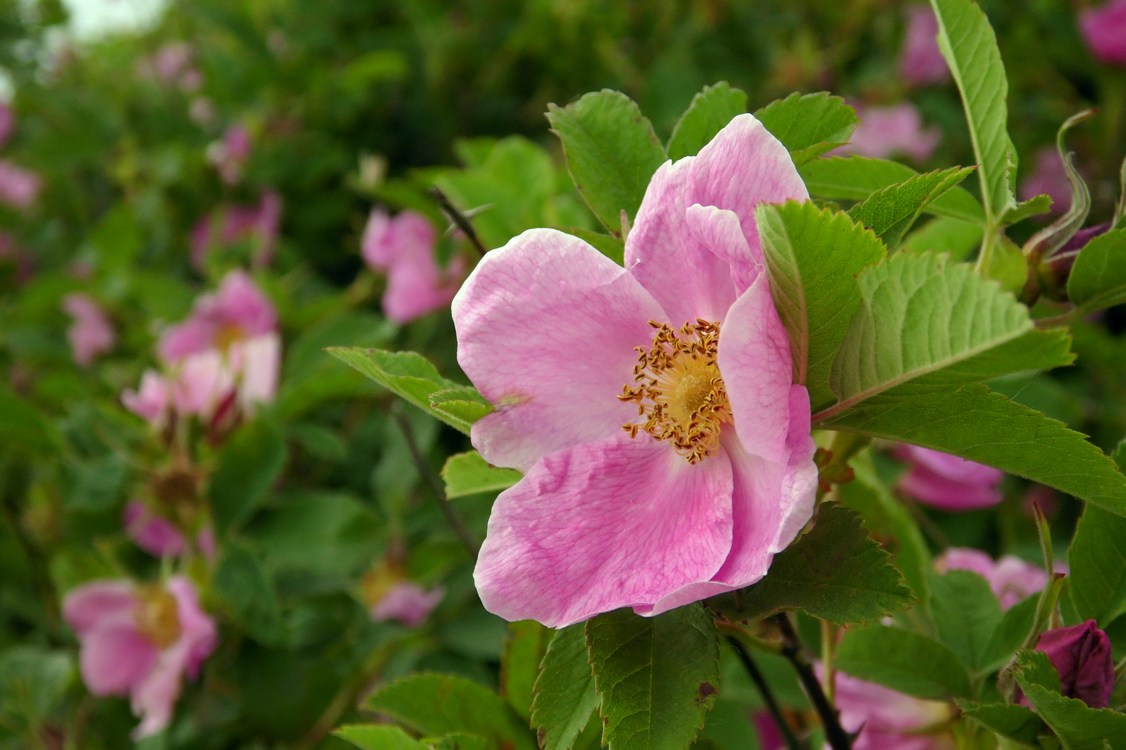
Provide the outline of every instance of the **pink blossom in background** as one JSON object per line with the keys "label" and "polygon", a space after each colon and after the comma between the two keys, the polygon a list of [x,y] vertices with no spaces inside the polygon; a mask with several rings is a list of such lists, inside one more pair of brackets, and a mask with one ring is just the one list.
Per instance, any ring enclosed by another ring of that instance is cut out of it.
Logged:
{"label": "pink blossom in background", "polygon": [[1115,679],[1115,671],[1110,640],[1105,632],[1098,628],[1094,619],[1079,624],[1047,631],[1041,634],[1036,649],[1046,654],[1061,677],[1062,694],[1067,697],[1079,699],[1092,708],[1105,708],[1109,706]]}
{"label": "pink blossom in background", "polygon": [[879,158],[901,155],[917,161],[925,161],[930,158],[941,139],[942,133],[938,127],[924,128],[920,113],[912,103],[906,103],[890,106],[855,105],[860,122],[853,133],[849,143],[835,150],[834,154],[851,154]]}
{"label": "pink blossom in background", "polygon": [[393,586],[380,599],[370,606],[370,614],[373,620],[378,621],[395,620],[409,627],[418,627],[425,621],[444,596],[444,589],[439,587],[428,591],[409,581],[403,581]]}
{"label": "pink blossom in background", "polygon": [[[840,712],[841,725],[849,733],[859,733],[852,746],[854,750],[955,750],[955,741],[949,731],[941,729],[941,724],[953,717],[953,707],[945,702],[923,700],[897,692],[882,686],[837,671],[835,675],[835,704]],[[919,730],[937,726],[933,734],[919,734]],[[818,676],[824,679],[821,666],[817,665]]]}
{"label": "pink blossom in background", "polygon": [[87,366],[98,356],[112,349],[116,340],[116,335],[112,325],[102,308],[93,298],[85,294],[75,293],[64,296],[62,308],[72,317],[73,321],[66,331],[75,361],[82,366]]}
{"label": "pink blossom in background", "polygon": [[4,102],[0,102],[0,147],[5,145],[13,133],[15,124],[15,118],[14,111],[8,103]]}
{"label": "pink blossom in background", "polygon": [[935,563],[936,569],[943,573],[948,570],[965,570],[979,574],[988,582],[1003,611],[1007,610],[1029,596],[1040,592],[1048,584],[1048,575],[1044,569],[1011,555],[1006,555],[995,561],[987,554],[979,550],[968,548],[949,548]]}
{"label": "pink blossom in background", "polygon": [[807,390],[793,383],[789,343],[770,294],[753,211],[759,203],[809,199],[786,149],[751,114],[732,120],[697,156],[663,164],[652,178],[626,241],[624,269],[575,236],[548,229],[529,230],[483,258],[452,302],[459,362],[471,381],[497,409],[473,425],[471,441],[489,463],[526,472],[523,479],[496,499],[474,574],[484,608],[508,620],[533,619],[554,628],[625,606],[647,616],[753,583],[764,576],[774,555],[786,547],[812,515],[817,479]]}
{"label": "pink blossom in background", "polygon": [[171,42],[163,46],[153,55],[140,61],[137,69],[140,75],[152,78],[162,83],[177,86],[186,93],[199,89],[202,84],[202,76],[195,64],[195,52],[189,44],[184,42]]}
{"label": "pink blossom in background", "polygon": [[1126,0],[1112,0],[1096,8],[1087,8],[1079,13],[1079,28],[1086,43],[1095,57],[1102,62],[1111,65],[1126,66]]}
{"label": "pink blossom in background", "polygon": [[249,131],[243,125],[234,125],[226,130],[221,140],[210,145],[207,150],[208,161],[215,167],[223,181],[228,184],[236,184],[241,178],[243,168],[250,155],[251,145],[251,139]]}
{"label": "pink blossom in background", "polygon": [[404,324],[437,310],[448,307],[465,275],[465,265],[461,256],[455,256],[445,270],[438,265],[436,254],[438,236],[436,230],[423,215],[407,210],[394,217],[377,208],[371,212],[361,242],[362,257],[371,268],[387,273],[387,287],[382,299],[382,309],[387,317],[397,323]]}
{"label": "pink blossom in background", "polygon": [[[128,537],[142,549],[157,557],[179,557],[189,553],[189,546],[183,534],[172,522],[150,510],[142,501],[130,501],[126,506],[123,516],[123,524]],[[210,527],[200,530],[197,536],[197,548],[206,558],[214,554],[214,536]]]}
{"label": "pink blossom in background", "polygon": [[24,209],[30,207],[36,200],[39,194],[41,186],[41,181],[38,175],[32,172],[0,159],[0,203],[4,203],[16,208]]}
{"label": "pink blossom in background", "polygon": [[174,706],[180,695],[184,678],[195,679],[202,664],[217,646],[217,631],[214,622],[200,607],[196,590],[191,581],[183,576],[174,576],[166,584],[137,585],[125,580],[95,581],[71,590],[63,601],[63,615],[80,640],[80,667],[83,680],[92,694],[99,696],[116,695],[130,697],[133,713],[142,719],[134,733],[136,739],[158,732],[171,722]]}
{"label": "pink blossom in background", "polygon": [[162,430],[166,424],[171,403],[171,394],[172,384],[158,372],[152,369],[144,371],[139,388],[135,391],[127,389],[122,393],[121,399],[124,406],[132,412],[149,422],[154,429]]}
{"label": "pink blossom in background", "polygon": [[274,332],[277,326],[277,315],[274,306],[246,272],[236,269],[225,276],[216,292],[199,296],[188,319],[166,331],[158,343],[158,351],[163,361],[172,362],[209,349],[223,349],[235,342]]}
{"label": "pink blossom in background", "polygon": [[999,486],[1004,475],[1000,470],[935,450],[909,445],[899,445],[895,452],[896,457],[909,464],[909,470],[899,479],[898,490],[924,504],[950,512],[960,512],[992,506],[1000,502],[1003,496]]}
{"label": "pink blossom in background", "polygon": [[911,5],[904,10],[906,29],[904,41],[899,60],[899,71],[902,78],[910,84],[920,86],[944,81],[949,78],[949,71],[937,43],[938,23],[933,11],[929,5]]}
{"label": "pink blossom in background", "polygon": [[761,750],[784,750],[785,744],[783,736],[771,714],[766,711],[758,711],[752,715],[752,722],[756,730]]}
{"label": "pink blossom in background", "polygon": [[282,207],[281,195],[269,189],[262,194],[258,203],[251,205],[228,205],[217,210],[199,220],[191,232],[190,240],[192,265],[199,271],[204,269],[209,251],[216,247],[226,246],[249,240],[256,245],[251,259],[256,267],[268,266],[272,261],[276,250]]}
{"label": "pink blossom in background", "polygon": [[1055,147],[1047,146],[1037,150],[1033,157],[1033,165],[1031,171],[1022,181],[1019,188],[1020,200],[1028,200],[1040,194],[1047,194],[1052,198],[1052,213],[1062,213],[1070,207],[1071,199],[1071,188],[1063,161]]}

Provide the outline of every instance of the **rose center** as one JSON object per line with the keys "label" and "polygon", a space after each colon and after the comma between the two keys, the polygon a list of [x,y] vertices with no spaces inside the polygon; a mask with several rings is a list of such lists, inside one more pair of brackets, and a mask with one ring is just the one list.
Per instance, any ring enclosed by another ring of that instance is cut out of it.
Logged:
{"label": "rose center", "polygon": [[136,625],[140,633],[158,648],[162,649],[168,647],[180,637],[181,631],[177,601],[171,593],[159,586],[145,586],[138,591],[138,602],[134,614]]}
{"label": "rose center", "polygon": [[698,319],[695,323],[687,323],[678,329],[655,321],[648,322],[656,330],[651,348],[637,347],[639,356],[633,372],[634,385],[625,385],[618,399],[637,402],[641,423],[626,423],[623,427],[633,438],[641,431],[668,442],[693,465],[718,449],[723,424],[732,422],[730,406],[717,363],[719,323]]}

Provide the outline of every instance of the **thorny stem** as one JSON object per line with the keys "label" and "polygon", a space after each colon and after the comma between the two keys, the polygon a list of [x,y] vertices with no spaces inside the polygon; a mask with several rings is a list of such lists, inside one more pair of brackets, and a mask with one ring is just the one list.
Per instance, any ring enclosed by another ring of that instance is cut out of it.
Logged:
{"label": "thorny stem", "polygon": [[727,639],[760,693],[772,718],[783,738],[787,750],[802,750],[802,746],[793,733],[782,713],[781,708],[761,672],[751,657],[750,653],[738,637],[728,634]]}
{"label": "thorny stem", "polygon": [[779,629],[782,641],[782,655],[789,660],[823,724],[826,740],[833,750],[851,750],[852,745],[851,738],[841,725],[838,712],[826,696],[805,653],[797,633],[786,614],[782,613],[773,618]]}
{"label": "thorny stem", "polygon": [[432,186],[429,191],[431,196],[435,198],[444,213],[469,240],[481,257],[486,255],[487,249],[481,241],[468,218],[458,209],[452,203],[443,191],[436,186]]}
{"label": "thorny stem", "polygon": [[440,479],[420,450],[411,425],[398,406],[393,406],[392,415],[402,432],[413,462],[417,470],[429,487],[446,521],[472,558],[476,558],[480,545],[463,520],[452,507],[447,499]]}

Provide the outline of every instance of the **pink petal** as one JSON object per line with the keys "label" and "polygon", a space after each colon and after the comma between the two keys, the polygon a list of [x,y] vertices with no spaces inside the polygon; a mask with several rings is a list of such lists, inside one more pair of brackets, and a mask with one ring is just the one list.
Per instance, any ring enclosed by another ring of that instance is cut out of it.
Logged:
{"label": "pink petal", "polygon": [[361,241],[361,252],[364,260],[372,269],[387,270],[391,265],[404,256],[427,256],[432,257],[437,240],[437,232],[426,217],[414,211],[404,211],[393,218],[379,208],[372,210]]}
{"label": "pink petal", "polygon": [[917,161],[928,160],[943,136],[939,128],[924,128],[920,113],[912,103],[905,102],[894,106],[856,106],[860,120],[848,144],[832,153],[852,153],[870,157],[881,158],[901,154]]}
{"label": "pink petal", "polygon": [[465,373],[497,410],[472,426],[473,445],[494,465],[526,469],[546,453],[608,438],[637,417],[637,406],[617,400],[626,382],[632,382],[637,346],[649,348],[654,333],[647,320],[667,321],[665,313],[632,276],[578,238],[551,230],[529,230],[484,257],[454,299],[452,307],[458,342],[458,359]]}
{"label": "pink petal", "polygon": [[171,723],[174,706],[181,693],[183,676],[188,653],[188,644],[181,640],[160,652],[152,666],[141,682],[133,688],[131,696],[131,707],[134,714],[141,717],[141,722],[132,733],[133,740],[137,740],[163,730]]}
{"label": "pink petal", "polygon": [[390,265],[388,272],[388,285],[381,301],[383,311],[390,320],[400,324],[405,324],[432,312],[448,307],[459,288],[460,279],[449,279],[435,261],[433,247],[421,252],[406,252]]}
{"label": "pink petal", "polygon": [[1126,0],[1112,0],[1096,8],[1087,8],[1079,13],[1079,25],[1083,38],[1095,57],[1106,64],[1126,66]]}
{"label": "pink petal", "polygon": [[112,349],[116,338],[115,332],[106,314],[94,299],[87,294],[68,294],[63,300],[63,308],[73,319],[73,324],[68,328],[67,333],[75,361],[82,366],[88,365],[99,355]]}
{"label": "pink petal", "polygon": [[495,502],[474,575],[484,608],[508,620],[534,619],[551,627],[565,626],[626,605],[645,609],[684,586],[709,579],[724,561],[731,543],[731,469],[722,451],[693,466],[673,450],[643,434],[634,440],[623,434],[601,443],[579,446],[550,454],[535,464],[518,484],[502,493]]}
{"label": "pink petal", "polygon": [[687,208],[686,219],[689,229],[700,243],[730,267],[730,271],[738,293],[745,291],[759,274],[762,268],[762,263],[754,258],[761,256],[761,251],[752,251],[743,232],[739,217],[731,210],[695,204]]}
{"label": "pink petal", "polygon": [[438,588],[428,591],[410,582],[404,582],[396,585],[371,607],[370,614],[374,621],[396,620],[410,627],[417,627],[422,624],[444,596],[444,589]]}
{"label": "pink petal", "polygon": [[187,549],[185,539],[177,527],[166,519],[152,513],[141,501],[131,501],[126,506],[123,519],[127,535],[140,547],[151,554],[158,557],[183,555]]}
{"label": "pink petal", "polygon": [[37,174],[19,167],[4,160],[0,160],[0,203],[4,203],[17,208],[27,208],[36,201],[41,187],[41,180]]}
{"label": "pink petal", "polygon": [[158,356],[166,363],[174,363],[186,357],[211,348],[218,332],[218,323],[214,320],[193,315],[186,320],[166,330],[158,343]]}
{"label": "pink petal", "polygon": [[183,670],[188,676],[193,678],[197,675],[202,662],[208,658],[218,645],[217,629],[213,619],[200,607],[197,590],[188,578],[182,576],[174,576],[169,580],[168,588],[177,601],[177,609],[182,633],[178,642],[186,644],[186,650],[183,662]]}
{"label": "pink petal", "polygon": [[67,593],[63,601],[63,617],[80,638],[84,637],[90,630],[107,621],[122,622],[131,622],[137,603],[132,583],[122,580],[93,581],[75,588]]}
{"label": "pink petal", "polygon": [[87,633],[83,640],[80,655],[80,665],[83,681],[94,695],[124,695],[145,678],[157,657],[157,649],[136,628],[135,623],[130,620],[97,627]]}
{"label": "pink petal", "polygon": [[218,350],[208,350],[188,357],[181,362],[174,384],[173,397],[176,411],[183,415],[195,415],[205,420],[209,419],[213,414],[217,405],[233,391],[235,385],[233,376],[226,364],[224,356]]}
{"label": "pink petal", "polygon": [[147,370],[143,373],[140,385],[137,391],[126,390],[122,392],[121,399],[124,406],[132,412],[146,420],[154,428],[159,430],[163,428],[171,399],[171,386],[169,382],[154,370]]}
{"label": "pink petal", "polygon": [[267,333],[233,345],[228,353],[231,363],[231,369],[239,373],[238,399],[243,409],[251,413],[257,405],[273,402],[276,394],[281,363],[280,338],[276,333]]}
{"label": "pink petal", "polygon": [[937,44],[938,26],[937,20],[932,9],[925,5],[915,5],[905,9],[906,27],[905,39],[899,60],[899,69],[901,77],[910,84],[923,85],[945,81],[949,76],[949,71]]}

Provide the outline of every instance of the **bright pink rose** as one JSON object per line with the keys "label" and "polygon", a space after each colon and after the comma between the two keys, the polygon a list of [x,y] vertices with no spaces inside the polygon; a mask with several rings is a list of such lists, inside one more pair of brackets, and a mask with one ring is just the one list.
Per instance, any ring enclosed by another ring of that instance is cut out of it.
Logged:
{"label": "bright pink rose", "polygon": [[1087,8],[1079,13],[1079,26],[1083,37],[1094,56],[1102,62],[1113,65],[1126,66],[1126,0],[1111,0],[1099,8]]}
{"label": "bright pink rose", "polygon": [[547,229],[529,230],[484,257],[455,298],[452,306],[461,367],[496,410],[473,425],[471,441],[489,463],[525,471],[524,478],[497,498],[474,573],[478,592],[487,610],[509,620],[533,619],[557,628],[624,606],[648,616],[758,581],[812,515],[817,479],[807,389],[792,382],[791,348],[771,296],[753,211],[760,203],[809,198],[786,149],[750,114],[732,120],[697,156],[663,164],[652,178],[626,242],[624,269],[575,236]]}
{"label": "bright pink rose", "polygon": [[948,730],[937,729],[934,734],[919,734],[920,730],[930,727],[939,727],[953,716],[952,708],[948,703],[923,700],[902,694],[877,684],[864,681],[838,671],[835,676],[835,703],[840,712],[841,725],[847,732],[859,734],[851,747],[856,750],[954,750],[955,742]]}
{"label": "bright pink rose", "polygon": [[6,161],[0,160],[0,202],[21,209],[27,208],[33,204],[37,198],[41,187],[40,177],[34,173],[19,167]]}
{"label": "bright pink rose", "polygon": [[950,512],[960,512],[992,506],[1000,502],[1003,497],[999,485],[1004,475],[1000,470],[935,450],[909,445],[901,445],[896,448],[896,457],[911,464],[909,470],[901,477],[898,487],[900,491],[922,503]]}
{"label": "bright pink rose", "polygon": [[859,122],[849,143],[833,152],[839,154],[856,154],[869,157],[882,158],[900,154],[916,161],[927,161],[942,138],[941,130],[935,127],[924,128],[920,114],[913,104],[905,102],[894,106],[856,106]]}
{"label": "bright pink rose", "polygon": [[68,327],[67,334],[75,361],[82,366],[88,366],[97,356],[113,349],[116,337],[113,327],[103,310],[93,298],[85,294],[74,293],[65,296],[63,300],[63,308],[73,319],[72,325]]}
{"label": "bright pink rose", "polygon": [[933,11],[928,5],[912,5],[904,10],[906,21],[906,33],[899,60],[899,69],[901,77],[910,84],[920,86],[945,81],[949,76],[949,71],[937,43],[938,23]]}
{"label": "bright pink rose", "polygon": [[1052,199],[1052,213],[1062,213],[1069,208],[1071,201],[1071,186],[1062,160],[1055,147],[1045,146],[1034,153],[1032,170],[1021,183],[1019,193],[1021,200],[1028,200],[1040,194],[1048,194]]}
{"label": "bright pink rose", "polygon": [[10,105],[4,102],[0,102],[0,148],[6,144],[13,132],[15,123],[15,119],[14,112]]}
{"label": "bright pink rose", "polygon": [[207,150],[208,161],[215,167],[223,181],[228,184],[236,184],[241,178],[243,168],[250,155],[251,139],[249,131],[243,125],[234,125],[226,130],[221,140],[210,145]]}
{"label": "bright pink rose", "polygon": [[395,620],[409,627],[417,627],[425,621],[444,595],[444,589],[436,588],[428,591],[409,581],[403,581],[393,586],[377,601],[370,608],[370,614],[373,620],[378,621]]}
{"label": "bright pink rose", "polygon": [[434,228],[423,215],[410,211],[405,211],[392,218],[380,209],[374,209],[371,213],[362,238],[362,257],[371,268],[386,272],[388,281],[382,300],[382,309],[387,317],[397,323],[404,324],[434,311],[448,307],[465,274],[464,261],[455,256],[445,270],[438,265],[435,253],[438,237]]}
{"label": "bright pink rose", "polygon": [[1002,609],[1007,610],[1030,595],[1040,592],[1048,583],[1048,574],[1041,568],[1011,555],[1006,555],[995,561],[987,554],[978,550],[967,548],[949,548],[942,556],[935,561],[936,568],[943,573],[948,570],[965,570],[979,574],[988,582]]}
{"label": "bright pink rose", "polygon": [[249,239],[255,246],[252,261],[256,267],[267,266],[272,262],[276,248],[282,208],[281,195],[269,189],[262,194],[258,203],[251,205],[231,205],[225,206],[200,219],[192,230],[190,240],[192,265],[198,270],[203,270],[209,251],[216,246],[229,246]]}
{"label": "bright pink rose", "polygon": [[[130,501],[126,506],[123,516],[123,523],[127,535],[142,549],[157,557],[181,557],[189,552],[187,540],[175,524],[163,517],[154,513],[141,501]],[[213,533],[209,527],[200,530],[197,536],[197,548],[206,558],[214,554],[214,538]]]}
{"label": "bright pink rose", "polygon": [[63,602],[64,617],[76,633],[81,644],[80,664],[83,680],[94,696],[117,695],[130,697],[134,714],[142,719],[134,732],[135,739],[159,732],[170,724],[174,705],[180,695],[184,675],[194,680],[201,666],[217,645],[217,632],[213,620],[201,609],[194,585],[185,577],[173,576],[165,587],[157,584],[137,586],[127,580],[96,581],[69,591]]}

